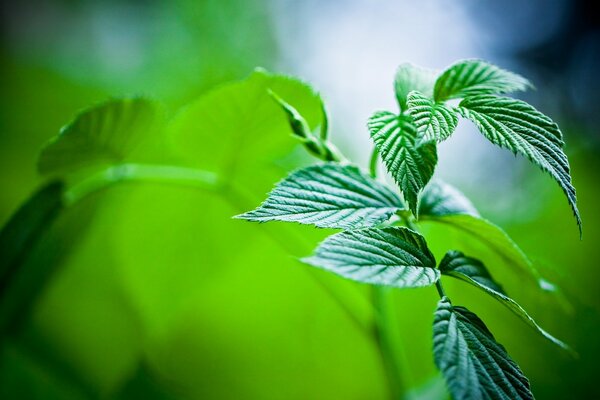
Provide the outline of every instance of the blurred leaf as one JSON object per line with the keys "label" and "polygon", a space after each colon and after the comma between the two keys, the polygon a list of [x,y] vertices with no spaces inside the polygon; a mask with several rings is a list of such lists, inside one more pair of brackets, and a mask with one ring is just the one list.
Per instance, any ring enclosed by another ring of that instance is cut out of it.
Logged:
{"label": "blurred leaf", "polygon": [[354,166],[330,163],[312,166],[296,171],[279,183],[260,207],[237,217],[251,221],[264,222],[276,220],[298,222],[304,224],[313,224],[318,227],[328,228],[351,229],[363,228],[376,225],[389,219],[391,215],[402,208],[402,200],[384,184],[378,182]]}
{"label": "blurred leaf", "polygon": [[380,154],[385,165],[399,186],[413,214],[417,216],[418,195],[432,177],[437,161],[436,143],[432,141],[417,143],[417,134],[415,125],[406,117],[397,115],[390,112],[377,112],[368,120],[368,127],[376,147]]}
{"label": "blurred leaf", "polygon": [[518,366],[510,357],[503,346],[496,341],[483,322],[474,314],[465,308],[452,306],[448,298],[444,297],[440,301],[436,310],[433,328],[434,355],[435,363],[446,378],[449,391],[454,399],[497,399],[502,400],[533,399],[528,379],[524,375]]}
{"label": "blurred leaf", "polygon": [[483,290],[509,309],[531,327],[551,342],[566,350],[570,351],[570,347],[547,332],[536,323],[521,306],[508,296],[497,282],[492,277],[487,269],[482,262],[476,259],[466,256],[462,253],[457,251],[450,251],[445,256],[440,263],[439,268],[442,274],[450,276],[462,280]]}
{"label": "blurred leaf", "polygon": [[435,101],[439,102],[451,99],[484,94],[503,93],[508,93],[516,91],[524,91],[533,86],[528,80],[517,74],[505,70],[481,60],[472,59],[470,60],[463,60],[456,63],[447,68],[437,79],[435,83],[434,96]]}
{"label": "blurred leaf", "polygon": [[448,138],[454,131],[458,122],[458,117],[453,109],[441,103],[437,103],[417,91],[411,91],[408,95],[407,102],[408,112],[413,119],[418,132],[423,136],[423,140],[433,140],[440,142]]}
{"label": "blurred leaf", "polygon": [[425,240],[421,235],[409,229],[401,227],[390,227],[381,229],[371,228],[354,231],[347,231],[328,237],[317,249],[314,256],[302,260],[306,263],[333,272],[343,277],[360,282],[365,283],[403,288],[429,286],[439,279],[439,272],[435,267],[435,259],[427,247]]}
{"label": "blurred leaf", "polygon": [[425,97],[433,97],[433,89],[437,73],[437,71],[417,66],[410,63],[403,63],[398,68],[395,77],[394,85],[396,97],[401,110],[406,110],[407,106],[406,102],[408,94],[414,90],[421,92]]}
{"label": "blurred leaf", "polygon": [[434,180],[426,186],[422,194],[419,205],[419,215],[422,217],[428,216],[435,217],[439,217],[447,215],[460,214],[467,214],[479,217],[479,213],[469,199],[456,188],[440,180]]}

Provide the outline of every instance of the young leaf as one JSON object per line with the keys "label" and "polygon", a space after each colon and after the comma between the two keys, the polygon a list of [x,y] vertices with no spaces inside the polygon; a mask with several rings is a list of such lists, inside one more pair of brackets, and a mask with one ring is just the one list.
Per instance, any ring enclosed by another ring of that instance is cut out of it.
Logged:
{"label": "young leaf", "polygon": [[321,243],[312,257],[302,259],[306,263],[333,272],[343,277],[363,283],[403,288],[408,287],[419,287],[431,285],[439,279],[440,272],[435,268],[435,258],[429,250],[423,237],[412,230],[402,227],[390,227],[382,229],[371,228],[353,231],[347,231],[331,236]]}
{"label": "young leaf", "polygon": [[276,220],[297,222],[305,224],[313,224],[318,227],[328,228],[353,229],[374,226],[389,219],[391,215],[403,207],[401,199],[385,185],[375,180],[354,166],[329,163],[328,164],[316,165],[301,169],[291,174],[279,183],[260,207],[237,217],[251,221],[264,222]]}
{"label": "young leaf", "polygon": [[427,185],[422,194],[419,205],[419,215],[426,217],[439,217],[447,215],[462,214],[467,214],[475,216],[479,216],[478,212],[474,206],[467,197],[454,187],[440,180],[434,180]]}
{"label": "young leaf", "polygon": [[434,101],[441,102],[450,99],[484,94],[503,93],[508,93],[518,91],[524,91],[533,86],[528,80],[517,74],[507,71],[496,66],[480,60],[473,59],[460,61],[447,68],[436,80],[434,90]]}
{"label": "young leaf", "polygon": [[417,91],[411,91],[408,95],[407,102],[408,112],[413,119],[418,131],[423,137],[424,140],[433,140],[440,142],[449,137],[454,131],[458,122],[458,117],[453,109],[441,103],[437,103],[426,97]]}
{"label": "young leaf", "polygon": [[38,160],[38,171],[43,174],[60,174],[73,172],[81,168],[121,162],[131,155],[139,144],[154,132],[160,119],[160,114],[156,104],[148,100],[140,98],[112,100],[84,111],[77,116],[73,121],[61,129],[60,133],[49,142],[43,149]]}
{"label": "young leaf", "polygon": [[437,153],[435,141],[418,142],[416,128],[409,118],[396,115],[390,112],[378,112],[369,119],[368,126],[372,137],[385,165],[399,186],[413,214],[417,216],[418,195],[432,177],[437,161]]}
{"label": "young leaf", "polygon": [[449,251],[444,257],[440,263],[439,268],[442,274],[450,276],[462,280],[483,290],[492,296],[509,309],[531,327],[551,342],[566,350],[570,350],[569,346],[564,343],[547,332],[536,323],[521,306],[509,297],[502,288],[492,277],[487,269],[482,262],[476,259],[466,256],[462,253],[457,251]]}
{"label": "young leaf", "polygon": [[581,234],[581,220],[576,203],[576,193],[571,181],[569,164],[566,156],[562,149],[563,145],[562,135],[560,129],[550,118],[543,114],[527,103],[519,100],[491,95],[483,95],[464,99],[460,104],[459,111],[462,115],[475,123],[479,129],[492,143],[510,150],[514,153],[520,153],[537,165],[543,170],[549,172],[554,179],[558,182],[565,194],[576,218],[579,229]]}
{"label": "young leaf", "polygon": [[414,90],[418,91],[428,97],[432,97],[434,84],[437,75],[437,71],[416,66],[409,63],[404,63],[398,67],[395,78],[394,85],[396,97],[401,110],[407,110],[407,97],[410,92]]}
{"label": "young leaf", "polygon": [[494,337],[482,321],[476,315],[465,308],[452,306],[448,298],[444,297],[439,302],[435,315],[433,327],[433,347],[435,364],[440,369],[446,380],[450,393],[454,399],[493,399],[503,400],[534,399],[528,380],[519,367],[510,357],[503,346],[497,342]]}

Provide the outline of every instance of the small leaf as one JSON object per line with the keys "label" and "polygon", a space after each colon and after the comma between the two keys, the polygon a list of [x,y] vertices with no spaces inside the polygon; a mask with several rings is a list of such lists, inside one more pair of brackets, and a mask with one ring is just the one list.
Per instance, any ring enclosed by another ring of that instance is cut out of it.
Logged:
{"label": "small leaf", "polygon": [[152,135],[160,121],[160,115],[157,104],[141,98],[112,100],[82,112],[70,123],[61,129],[60,133],[49,142],[43,149],[38,160],[38,171],[43,174],[60,174],[74,172],[81,168],[113,164],[127,159],[136,149],[142,141]]}
{"label": "small leaf", "polygon": [[479,216],[478,212],[474,206],[467,197],[454,187],[440,180],[434,180],[427,185],[422,194],[419,205],[419,215],[423,217],[439,217],[447,215],[462,214],[467,214],[475,216]]}
{"label": "small leaf", "polygon": [[328,228],[353,229],[374,226],[387,220],[397,211],[403,208],[401,198],[385,185],[375,180],[354,166],[329,163],[328,164],[316,165],[301,169],[291,174],[279,183],[260,207],[237,217],[251,221],[264,222],[277,220],[313,224],[318,227]]}
{"label": "small leaf", "polygon": [[449,137],[454,131],[458,122],[458,117],[453,109],[441,103],[437,103],[426,97],[417,91],[412,91],[408,94],[407,103],[408,111],[413,119],[419,133],[423,136],[423,140],[433,140],[440,142]]}
{"label": "small leaf", "polygon": [[519,367],[510,357],[503,346],[496,341],[494,337],[482,321],[476,315],[465,308],[452,306],[448,298],[444,297],[439,302],[435,315],[433,327],[433,347],[435,364],[440,369],[446,380],[450,393],[454,399],[493,399],[503,400],[534,399],[529,382]]}
{"label": "small leaf", "polygon": [[329,237],[319,246],[313,256],[302,260],[306,263],[335,273],[341,276],[358,282],[403,288],[429,286],[439,279],[439,272],[435,267],[435,259],[429,250],[423,237],[412,230],[402,227],[390,227],[381,229],[371,228],[353,231],[346,231]]}
{"label": "small leaf", "polygon": [[378,112],[369,119],[368,125],[371,135],[387,169],[398,184],[413,214],[417,216],[418,195],[432,177],[437,161],[437,149],[434,141],[429,141],[417,143],[417,134],[415,126],[408,117],[399,116],[389,112]]}
{"label": "small leaf", "polygon": [[492,277],[487,269],[482,262],[476,259],[466,256],[462,253],[457,251],[450,251],[444,257],[440,263],[439,268],[442,274],[450,276],[462,280],[483,290],[492,296],[509,309],[531,327],[551,342],[566,350],[570,350],[569,346],[564,343],[547,332],[536,323],[521,306],[509,297],[502,288]]}
{"label": "small leaf", "polygon": [[495,93],[500,94],[526,90],[532,86],[528,80],[517,74],[507,71],[496,66],[480,60],[464,60],[456,63],[446,69],[437,79],[435,83],[434,94],[434,98],[437,103],[445,100],[483,94],[491,94]]}
{"label": "small leaf", "polygon": [[408,94],[414,90],[418,91],[428,97],[433,97],[433,92],[434,84],[438,71],[433,70],[421,67],[408,63],[404,63],[399,66],[396,73],[394,85],[397,100],[401,110],[407,110],[407,105],[406,103]]}
{"label": "small leaf", "polygon": [[576,203],[576,194],[575,189],[571,182],[570,169],[567,157],[562,149],[563,145],[562,134],[558,126],[551,119],[523,101],[492,95],[482,95],[465,99],[460,103],[459,110],[462,115],[475,123],[479,129],[492,143],[508,149],[514,153],[520,153],[548,173],[559,183],[567,198],[575,216],[581,235],[581,219]]}

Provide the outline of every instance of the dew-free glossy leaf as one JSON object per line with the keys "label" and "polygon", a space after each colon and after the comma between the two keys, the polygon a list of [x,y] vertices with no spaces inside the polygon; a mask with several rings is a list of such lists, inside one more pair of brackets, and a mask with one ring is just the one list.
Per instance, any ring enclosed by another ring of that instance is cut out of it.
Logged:
{"label": "dew-free glossy leaf", "polygon": [[435,364],[440,369],[446,380],[449,391],[454,399],[469,400],[487,399],[502,400],[533,399],[529,382],[519,367],[510,357],[503,346],[496,341],[494,337],[482,321],[473,313],[463,307],[453,307],[448,298],[444,297],[440,300],[435,314],[433,328],[433,347]]}
{"label": "dew-free glossy leaf", "polygon": [[403,63],[398,68],[395,77],[394,85],[396,97],[401,110],[407,110],[407,97],[410,92],[414,90],[418,91],[428,97],[432,97],[435,80],[438,72],[434,70],[416,66],[410,63]]}
{"label": "dew-free glossy leaf", "polygon": [[349,279],[364,283],[403,288],[429,286],[439,279],[439,272],[435,267],[435,259],[429,250],[423,237],[412,230],[402,227],[390,227],[382,229],[372,228],[352,231],[347,231],[330,236],[318,247],[314,255],[302,260],[306,263],[332,272]]}
{"label": "dew-free glossy leaf", "polygon": [[434,90],[434,96],[435,101],[439,102],[454,98],[460,98],[482,94],[507,93],[526,90],[532,86],[528,80],[517,74],[507,71],[496,66],[481,60],[472,59],[470,60],[463,60],[456,63],[447,68],[436,80]]}
{"label": "dew-free glossy leaf", "polygon": [[416,127],[408,117],[397,115],[390,112],[377,112],[368,120],[368,126],[372,138],[388,171],[398,184],[413,214],[417,216],[418,195],[432,177],[437,161],[437,154],[436,143],[432,141],[418,142]]}
{"label": "dew-free glossy leaf", "polygon": [[581,233],[581,220],[576,201],[576,192],[571,180],[569,163],[566,155],[562,149],[563,145],[562,134],[557,124],[529,104],[519,100],[491,95],[483,95],[464,99],[460,104],[459,110],[464,117],[469,119],[476,124],[479,129],[492,143],[508,149],[514,153],[520,153],[542,169],[550,174],[559,184],[566,196],[572,209]]}
{"label": "dew-free glossy leaf", "polygon": [[354,229],[374,226],[389,219],[391,215],[403,207],[399,196],[382,183],[378,182],[354,166],[328,163],[304,168],[292,173],[277,185],[262,205],[255,210],[248,212],[237,217],[251,221],[264,222],[277,220],[303,223],[325,228]]}
{"label": "dew-free glossy leaf", "polygon": [[489,272],[482,262],[474,258],[466,256],[462,253],[457,251],[450,251],[444,257],[440,263],[439,268],[442,274],[457,278],[485,291],[514,313],[526,323],[548,340],[566,350],[570,350],[568,345],[551,335],[537,324],[519,304],[509,297],[498,283],[494,280]]}
{"label": "dew-free glossy leaf", "polygon": [[458,122],[458,118],[455,111],[449,106],[447,106],[442,103],[437,103],[417,91],[413,91],[408,94],[407,103],[408,112],[413,119],[418,132],[422,136],[422,140],[433,140],[440,142],[449,137],[454,131]]}
{"label": "dew-free glossy leaf", "polygon": [[427,185],[422,194],[419,205],[419,215],[423,217],[441,217],[446,215],[463,214],[467,214],[479,217],[479,213],[469,199],[456,188],[440,180],[434,180]]}

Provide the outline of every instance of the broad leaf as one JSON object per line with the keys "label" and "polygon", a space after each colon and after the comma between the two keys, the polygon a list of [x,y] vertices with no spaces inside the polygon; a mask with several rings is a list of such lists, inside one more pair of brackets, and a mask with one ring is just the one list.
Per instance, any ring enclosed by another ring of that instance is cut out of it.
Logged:
{"label": "broad leaf", "polygon": [[534,329],[544,336],[548,340],[566,350],[570,350],[569,346],[554,337],[539,326],[528,314],[521,306],[508,296],[502,288],[492,277],[487,269],[482,262],[457,251],[450,251],[444,257],[440,263],[439,268],[442,274],[457,278],[484,290],[509,309]]}
{"label": "broad leaf", "polygon": [[459,121],[454,109],[441,103],[437,103],[417,91],[413,91],[408,94],[407,102],[408,112],[413,119],[419,133],[423,138],[423,140],[434,140],[440,142],[449,137],[454,131]]}
{"label": "broad leaf", "polygon": [[38,171],[43,174],[56,174],[71,173],[85,167],[93,167],[117,163],[125,160],[133,154],[141,142],[148,140],[156,130],[161,121],[161,115],[156,104],[148,100],[140,98],[112,100],[82,112],[45,146],[38,159]]}
{"label": "broad leaf", "polygon": [[454,187],[440,180],[434,180],[427,185],[422,194],[419,205],[419,215],[423,217],[441,217],[446,215],[461,214],[469,214],[475,216],[479,216],[478,212],[474,206],[467,197]]}
{"label": "broad leaf", "polygon": [[352,229],[374,226],[389,219],[391,215],[403,207],[401,199],[385,185],[375,180],[354,166],[329,163],[328,164],[316,165],[301,169],[293,173],[279,183],[260,207],[237,217],[251,221],[264,222],[276,220],[281,221],[291,221],[326,228]]}
{"label": "broad leaf", "polygon": [[435,267],[435,258],[429,250],[423,237],[412,230],[402,227],[389,227],[382,229],[371,228],[360,230],[343,232],[329,237],[318,247],[314,255],[303,260],[306,263],[335,273],[343,277],[363,283],[396,287],[400,288],[429,286],[439,279],[439,272]]}
{"label": "broad leaf", "polygon": [[575,189],[571,182],[570,169],[567,157],[562,149],[563,145],[562,134],[558,126],[551,119],[523,101],[492,95],[482,95],[464,99],[460,104],[459,110],[463,116],[474,122],[482,133],[493,143],[510,150],[514,153],[520,153],[536,164],[543,170],[549,172],[559,184],[567,197],[577,221],[581,234],[581,221],[576,202],[576,194]]}
{"label": "broad leaf", "polygon": [[418,91],[428,97],[432,97],[435,80],[438,72],[437,71],[421,67],[408,63],[404,63],[399,66],[396,73],[394,84],[396,97],[401,110],[407,110],[407,97],[410,92],[414,90]]}
{"label": "broad leaf", "polygon": [[435,141],[418,142],[416,128],[409,118],[396,115],[390,112],[378,112],[369,119],[368,126],[371,135],[387,169],[398,184],[413,214],[417,216],[418,195],[432,177],[437,161],[437,150]]}
{"label": "broad leaf", "polygon": [[446,69],[437,79],[435,83],[434,94],[435,101],[439,102],[454,98],[460,98],[482,94],[507,93],[526,90],[532,86],[528,80],[517,74],[507,71],[496,66],[480,60],[464,60],[456,63]]}
{"label": "broad leaf", "polygon": [[444,297],[439,302],[435,315],[433,327],[433,347],[435,364],[440,369],[446,380],[449,391],[454,399],[493,399],[503,400],[534,399],[528,380],[519,367],[510,357],[503,346],[496,341],[494,337],[482,321],[476,315],[465,308],[452,305],[448,298]]}

